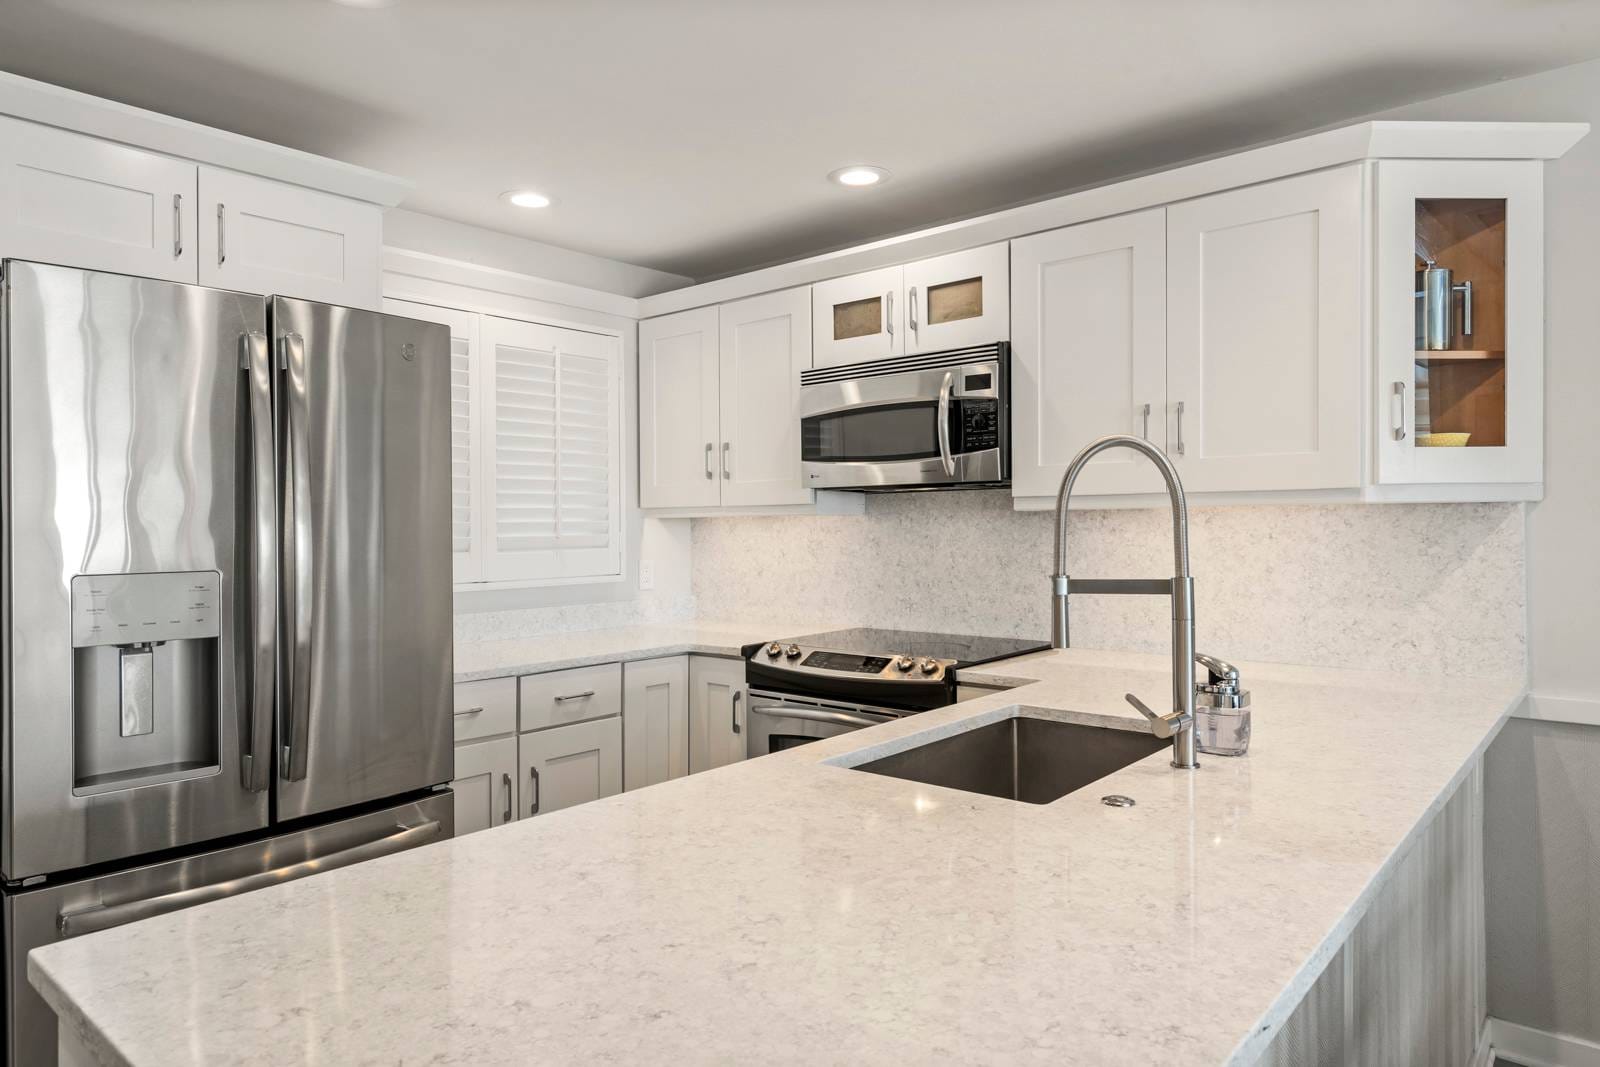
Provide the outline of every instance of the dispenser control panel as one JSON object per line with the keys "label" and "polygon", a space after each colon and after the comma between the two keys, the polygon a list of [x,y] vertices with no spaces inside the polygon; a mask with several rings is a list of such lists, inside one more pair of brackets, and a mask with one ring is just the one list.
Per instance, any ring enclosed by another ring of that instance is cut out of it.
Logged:
{"label": "dispenser control panel", "polygon": [[73,647],[128,645],[220,636],[220,575],[213,571],[76,575],[71,582],[71,600]]}

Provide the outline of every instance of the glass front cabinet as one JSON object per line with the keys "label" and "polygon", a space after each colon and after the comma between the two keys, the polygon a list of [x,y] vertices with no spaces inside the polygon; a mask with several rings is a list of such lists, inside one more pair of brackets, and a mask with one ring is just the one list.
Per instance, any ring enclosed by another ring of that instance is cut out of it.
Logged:
{"label": "glass front cabinet", "polygon": [[1377,479],[1380,485],[1473,483],[1530,484],[1542,481],[1543,335],[1543,165],[1540,161],[1384,160],[1377,164],[1376,296],[1377,350]]}

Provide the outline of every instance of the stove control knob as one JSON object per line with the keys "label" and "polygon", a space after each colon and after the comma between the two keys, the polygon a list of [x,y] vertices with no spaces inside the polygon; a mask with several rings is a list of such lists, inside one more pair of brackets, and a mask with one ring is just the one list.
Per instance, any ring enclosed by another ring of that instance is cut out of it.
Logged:
{"label": "stove control knob", "polygon": [[894,660],[894,665],[899,672],[908,672],[914,667],[914,662],[911,657],[904,655],[900,655]]}
{"label": "stove control knob", "polygon": [[766,647],[766,652],[769,657],[774,658],[778,657],[783,652],[783,646],[778,642],[774,641]]}
{"label": "stove control knob", "polygon": [[921,672],[926,675],[933,675],[938,671],[939,665],[937,661],[931,658],[924,657],[918,661],[918,666]]}
{"label": "stove control knob", "polygon": [[784,654],[786,658],[791,660],[798,659],[801,653],[800,647],[796,644],[789,644],[784,650]]}

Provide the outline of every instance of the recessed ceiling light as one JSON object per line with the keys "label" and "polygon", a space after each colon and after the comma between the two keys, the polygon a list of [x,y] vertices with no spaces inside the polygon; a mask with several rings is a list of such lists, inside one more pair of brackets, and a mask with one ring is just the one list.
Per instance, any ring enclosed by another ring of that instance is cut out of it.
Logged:
{"label": "recessed ceiling light", "polygon": [[890,178],[889,170],[874,165],[858,164],[840,168],[830,173],[827,178],[836,183],[848,187],[865,187],[880,184]]}
{"label": "recessed ceiling light", "polygon": [[540,193],[530,190],[513,190],[503,194],[503,198],[512,205],[524,208],[541,208],[549,206],[551,202],[550,198]]}

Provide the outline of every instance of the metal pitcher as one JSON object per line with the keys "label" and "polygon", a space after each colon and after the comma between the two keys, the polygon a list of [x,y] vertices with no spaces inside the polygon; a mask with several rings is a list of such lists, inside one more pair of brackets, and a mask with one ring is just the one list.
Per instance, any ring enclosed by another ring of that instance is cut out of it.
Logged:
{"label": "metal pitcher", "polygon": [[1455,293],[1462,294],[1462,334],[1469,336],[1473,333],[1473,285],[1472,281],[1454,282],[1452,269],[1438,267],[1430,260],[1425,269],[1416,272],[1416,350],[1443,351],[1451,349],[1455,338]]}

